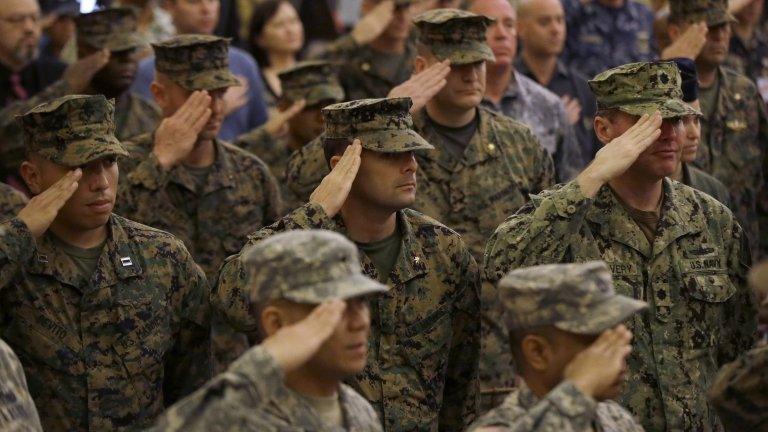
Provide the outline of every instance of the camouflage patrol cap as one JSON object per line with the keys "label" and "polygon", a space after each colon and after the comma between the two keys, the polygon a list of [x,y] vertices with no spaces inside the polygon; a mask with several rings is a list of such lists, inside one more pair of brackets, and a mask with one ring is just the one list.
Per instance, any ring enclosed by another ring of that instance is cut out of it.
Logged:
{"label": "camouflage patrol cap", "polygon": [[295,102],[304,99],[308,107],[323,101],[339,102],[344,100],[345,93],[339,82],[335,68],[331,63],[322,61],[309,61],[299,63],[294,67],[282,72],[278,75],[280,79],[283,98],[291,102]]}
{"label": "camouflage patrol cap", "polygon": [[414,22],[419,29],[419,41],[429,47],[433,54],[440,60],[449,59],[451,64],[458,65],[468,64],[483,61],[495,61],[495,56],[486,41],[486,31],[489,25],[493,20],[488,17],[457,9],[434,9],[415,16]]}
{"label": "camouflage patrol cap", "polygon": [[412,104],[411,98],[398,98],[364,99],[330,105],[322,110],[325,121],[325,138],[330,139],[349,139],[360,138],[363,148],[380,153],[399,153],[420,150],[430,150],[435,148],[413,130],[413,122],[409,111]]}
{"label": "camouflage patrol cap", "polygon": [[132,8],[109,8],[85,14],[81,14],[75,18],[77,33],[77,40],[95,49],[107,49],[111,52],[115,52],[138,48],[147,44],[137,33],[137,20]]}
{"label": "camouflage patrol cap", "polygon": [[527,329],[539,326],[552,326],[565,331],[580,334],[598,334],[625,321],[628,317],[647,307],[647,303],[615,293],[610,270],[602,260],[577,264],[554,264],[537,266],[515,270],[507,274],[499,283],[499,297],[506,311],[508,330]]}
{"label": "camouflage patrol cap", "polygon": [[180,35],[154,45],[156,71],[165,74],[170,79],[184,88],[191,91],[202,90],[214,90],[241,85],[238,80],[229,69],[229,40],[215,36],[203,35]]}
{"label": "camouflage patrol cap", "polygon": [[263,240],[248,249],[244,254],[244,263],[249,275],[248,285],[251,292],[251,300],[256,303],[278,299],[283,299],[299,303],[318,304],[330,299],[345,299],[387,291],[387,286],[365,276],[362,271],[357,247],[341,234],[324,230],[295,230],[281,233]]}
{"label": "camouflage patrol cap", "polygon": [[24,132],[26,149],[65,167],[77,167],[106,156],[128,156],[127,151],[115,136],[114,109],[114,101],[106,99],[103,95],[68,95],[37,106],[18,118]]}
{"label": "camouflage patrol cap", "polygon": [[669,22],[696,22],[705,21],[709,27],[737,21],[735,17],[728,11],[728,0],[674,0],[670,2],[670,9]]}
{"label": "camouflage patrol cap", "polygon": [[607,109],[616,109],[632,115],[651,114],[658,109],[663,119],[692,115],[702,115],[699,111],[691,107],[682,101],[681,78],[680,73],[675,63],[671,62],[641,62],[627,64],[610,69],[597,75],[589,84],[596,97],[598,110]]}

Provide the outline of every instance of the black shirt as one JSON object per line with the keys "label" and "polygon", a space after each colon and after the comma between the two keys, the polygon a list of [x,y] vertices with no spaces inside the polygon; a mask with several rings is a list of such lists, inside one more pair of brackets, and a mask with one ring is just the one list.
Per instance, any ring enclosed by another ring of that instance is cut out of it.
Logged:
{"label": "black shirt", "polygon": [[[66,67],[64,63],[58,60],[49,58],[38,58],[33,61],[22,70],[20,72],[21,83],[30,98],[31,97],[47,87],[61,77]],[[4,64],[0,64],[0,108],[4,107],[17,100],[12,88],[11,80],[10,78],[13,72]]]}

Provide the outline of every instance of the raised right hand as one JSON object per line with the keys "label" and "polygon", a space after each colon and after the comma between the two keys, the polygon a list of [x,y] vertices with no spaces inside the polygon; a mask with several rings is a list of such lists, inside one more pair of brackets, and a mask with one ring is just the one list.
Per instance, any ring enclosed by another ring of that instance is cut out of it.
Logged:
{"label": "raised right hand", "polygon": [[675,41],[662,51],[661,59],[672,59],[678,57],[693,59],[697,58],[706,43],[708,30],[706,22],[702,22],[694,23]]}
{"label": "raised right hand", "polygon": [[611,397],[614,389],[619,385],[622,374],[626,367],[625,358],[633,351],[631,346],[632,334],[623,324],[614,328],[604,331],[597,340],[571,360],[564,370],[564,378],[570,381],[585,394],[599,401]]}
{"label": "raised right hand", "polygon": [[173,115],[162,120],[155,133],[153,151],[161,166],[165,169],[170,169],[184,159],[192,151],[200,133],[210,118],[212,112],[210,107],[211,98],[206,91],[195,91]]}
{"label": "raised right hand", "polygon": [[364,45],[372,41],[381,35],[387,27],[394,16],[395,6],[394,0],[384,0],[378,4],[367,14],[360,19],[351,32],[351,36],[358,45]]}
{"label": "raised right hand", "polygon": [[352,144],[347,147],[343,155],[336,165],[329,174],[324,177],[320,184],[312,193],[310,197],[310,202],[320,205],[324,210],[327,216],[334,217],[340,210],[347,198],[358,171],[361,161],[362,146],[359,139],[355,139]]}
{"label": "raised right hand", "polygon": [[593,160],[576,179],[586,197],[594,197],[602,185],[625,172],[637,159],[641,153],[657,140],[661,133],[662,116],[657,112],[650,116],[645,114],[631,127],[620,136],[614,139],[600,149]]}
{"label": "raised right hand", "polygon": [[346,306],[345,301],[336,299],[317,306],[309,315],[299,322],[281,329],[263,341],[261,346],[268,351],[284,373],[288,373],[298,368],[307,362],[333,333],[341,319]]}
{"label": "raised right hand", "polygon": [[404,97],[410,97],[413,103],[410,112],[413,115],[422,109],[447,83],[447,77],[451,70],[450,65],[450,61],[446,59],[442,62],[436,63],[419,73],[413,75],[406,81],[390,90],[387,98]]}
{"label": "raised right hand", "polygon": [[18,213],[18,218],[23,221],[32,234],[34,238],[39,238],[46,232],[57,216],[61,209],[78,188],[78,182],[82,175],[82,171],[78,168],[68,173],[46,190],[32,198],[24,208]]}
{"label": "raised right hand", "polygon": [[67,67],[63,74],[63,78],[67,83],[72,94],[84,93],[88,87],[94,75],[100,71],[109,61],[111,54],[106,48],[79,59]]}
{"label": "raised right hand", "polygon": [[265,131],[274,138],[282,137],[288,133],[288,122],[305,108],[306,104],[306,100],[300,100],[295,102],[284,110],[273,113],[268,120],[263,126]]}

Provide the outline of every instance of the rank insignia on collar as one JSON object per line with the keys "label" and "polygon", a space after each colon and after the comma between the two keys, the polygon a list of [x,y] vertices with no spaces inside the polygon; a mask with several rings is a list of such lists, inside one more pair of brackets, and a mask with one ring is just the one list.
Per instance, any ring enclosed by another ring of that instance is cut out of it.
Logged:
{"label": "rank insignia on collar", "polygon": [[121,256],[120,261],[123,267],[128,267],[133,265],[132,261],[130,257],[122,257]]}

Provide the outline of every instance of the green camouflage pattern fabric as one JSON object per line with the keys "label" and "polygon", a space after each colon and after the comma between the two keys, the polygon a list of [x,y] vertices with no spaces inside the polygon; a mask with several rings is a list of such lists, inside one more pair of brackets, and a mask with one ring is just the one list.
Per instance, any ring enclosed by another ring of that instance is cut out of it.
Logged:
{"label": "green camouflage pattern fabric", "polygon": [[647,307],[645,302],[621,295],[616,294],[608,266],[602,260],[576,264],[546,264],[513,270],[500,280],[498,288],[500,301],[506,313],[505,322],[508,330],[528,329],[540,326],[553,326],[561,330],[578,334],[597,335],[624,322],[633,314]]}
{"label": "green camouflage pattern fabric", "polygon": [[152,102],[133,92],[127,91],[118,98],[115,104],[115,121],[116,127],[115,134],[119,141],[123,141],[153,131],[158,125],[162,119],[162,115],[159,108]]}
{"label": "green camouflage pattern fabric", "polygon": [[[373,405],[386,431],[462,431],[476,416],[478,396],[477,369],[480,347],[479,278],[475,262],[458,234],[434,220],[413,210],[406,209],[397,212],[397,224],[403,238],[400,254],[388,280],[389,290],[372,298],[370,303],[372,328],[369,340],[369,357],[366,369],[348,382]],[[247,292],[246,274],[241,257],[236,255],[229,258],[223,267],[212,300],[217,309],[225,311],[231,323],[242,330],[255,329],[257,325],[251,313]],[[248,241],[251,245],[279,232],[297,229],[325,229],[344,234],[346,229],[340,216],[329,218],[318,204],[308,203],[272,225],[252,235]],[[381,280],[370,258],[361,252],[360,257],[364,274],[375,280]]]}
{"label": "green camouflage pattern fabric", "polygon": [[493,20],[485,16],[458,9],[433,9],[415,17],[414,22],[419,31],[418,41],[428,47],[433,55],[440,61],[449,59],[452,65],[462,65],[485,61],[495,61],[495,56],[486,41],[486,30]]}
{"label": "green camouflage pattern fabric", "polygon": [[711,196],[727,207],[735,214],[736,208],[732,201],[730,193],[728,189],[721,181],[692,165],[683,163],[683,174],[682,183],[707,194]]}
{"label": "green camouflage pattern fabric", "polygon": [[112,215],[107,226],[108,236],[96,269],[88,282],[82,285],[80,272],[67,255],[58,248],[49,233],[35,240],[22,220],[15,218],[0,225],[0,332],[19,357],[27,376],[30,392],[40,413],[44,430],[88,431],[103,430],[119,431],[147,427],[168,406],[198,388],[210,378],[209,289],[204,275],[180,241],[167,233]]}
{"label": "green camouflage pattern fabric", "polygon": [[413,130],[413,121],[409,111],[412,105],[411,98],[400,98],[366,99],[333,104],[323,108],[322,112],[325,123],[325,137],[329,139],[346,139],[350,141],[356,138],[361,140],[363,148],[380,153],[398,153],[433,149],[435,148]]}
{"label": "green camouflage pattern fabric", "polygon": [[343,88],[347,100],[357,100],[369,98],[382,98],[387,96],[391,89],[411,78],[414,61],[416,56],[415,37],[411,36],[406,43],[404,51],[401,55],[389,55],[377,51],[369,45],[358,45],[350,35],[345,35],[332,42],[317,58],[339,64],[338,76]]}
{"label": "green camouflage pattern fabric", "polygon": [[744,76],[720,67],[718,73],[719,90],[716,107],[701,106],[703,112],[713,112],[712,118],[703,118],[701,122],[701,143],[694,165],[721,181],[729,189],[733,202],[734,212],[747,233],[754,257],[768,256],[768,223],[768,190],[766,178],[768,174],[768,119],[763,101],[754,83]]}
{"label": "green camouflage pattern fabric", "polygon": [[145,46],[146,42],[137,32],[137,19],[133,9],[122,7],[114,7],[95,11],[75,17],[76,35],[78,43],[84,44],[94,49],[106,49],[112,52],[116,52],[139,48]]}
{"label": "green camouflage pattern fabric", "polygon": [[[169,232],[182,240],[210,280],[214,280],[218,269],[226,257],[239,251],[247,239],[248,234],[277,220],[283,213],[279,187],[266,165],[254,155],[219,140],[215,141],[216,157],[202,189],[198,192],[194,176],[182,164],[168,171],[161,167],[151,152],[154,144],[154,134],[144,134],[127,143],[132,158],[125,161],[116,212],[137,221]],[[249,347],[245,335],[237,334],[219,323],[218,317],[214,316],[214,329],[213,348],[216,361],[215,370],[220,372]]]}
{"label": "green camouflage pattern fabric", "polygon": [[4,183],[0,183],[0,222],[8,220],[17,215],[20,210],[25,206],[28,200],[24,195],[13,188]]}
{"label": "green camouflage pattern fabric", "polygon": [[726,365],[721,369],[709,391],[709,398],[717,411],[727,431],[735,431],[764,430],[768,417],[768,346],[762,346],[749,351],[735,361]]}
{"label": "green camouflage pattern fabric", "polygon": [[676,0],[669,2],[670,7],[669,20],[673,22],[696,22],[705,21],[710,28],[722,24],[737,22],[736,18],[728,11],[728,0]]}
{"label": "green camouflage pattern fabric", "polygon": [[332,63],[321,61],[308,61],[299,63],[295,66],[278,74],[280,80],[282,93],[280,99],[293,103],[304,99],[307,106],[312,106],[324,101],[340,102],[344,100],[344,91],[338,79],[336,67]]}
{"label": "green camouflage pattern fabric", "polygon": [[283,204],[283,213],[286,214],[297,208],[307,201],[292,191],[289,187],[286,177],[288,163],[292,152],[289,146],[289,136],[283,136],[279,138],[274,138],[266,131],[264,127],[259,127],[238,137],[234,144],[239,147],[254,154],[262,160],[268,167],[273,176],[275,177],[279,186]]}
{"label": "green camouflage pattern fabric", "polygon": [[312,304],[319,304],[332,299],[347,299],[386,291],[387,287],[364,275],[361,268],[359,254],[356,245],[340,234],[331,231],[319,230],[295,230],[277,234],[255,244],[242,253],[245,266],[249,271],[248,282],[251,301],[257,304],[277,299],[285,299],[295,303]]}
{"label": "green camouflage pattern fabric", "polygon": [[28,389],[24,371],[18,358],[13,351],[4,341],[0,338],[0,430],[8,432],[42,432],[42,428],[37,410]]}
{"label": "green camouflage pattern fabric", "polygon": [[750,291],[746,285],[746,273],[751,261],[744,233],[727,208],[709,196],[680,183],[665,179],[663,183],[664,198],[655,239],[652,245],[607,185],[592,199],[586,198],[575,181],[532,197],[532,201],[500,225],[489,241],[485,254],[484,271],[487,280],[494,284],[510,270],[534,265],[602,260],[610,267],[617,293],[648,302],[650,309],[631,318],[627,324],[634,335],[633,351],[629,357],[627,384],[620,402],[636,416],[647,430],[676,430],[723,431],[717,416],[704,395],[714,378],[718,368],[752,346],[756,330],[756,311]]}
{"label": "green camouflage pattern fabric", "polygon": [[659,111],[663,119],[674,118],[689,115],[701,115],[701,113],[682,101],[681,77],[679,70],[674,62],[637,62],[623,65],[604,71],[588,82],[596,98],[598,110],[609,109],[617,109],[628,114],[639,116]]}
{"label": "green camouflage pattern fabric", "polygon": [[382,432],[381,425],[371,405],[350,387],[342,384],[339,389],[339,399],[345,423],[344,428],[331,427],[324,423],[315,410],[303,399],[285,385],[283,372],[265,348],[258,346],[251,349],[230,366],[227,372],[216,377],[199,390],[173,406],[160,417],[151,431],[161,432],[181,431],[185,432],[232,431],[273,432],[295,431],[338,432]]}
{"label": "green camouflage pattern fabric", "polygon": [[127,156],[127,152],[115,136],[114,111],[114,102],[106,99],[103,95],[68,95],[37,106],[20,117],[19,121],[23,127],[26,149],[65,167],[77,167],[106,156]]}
{"label": "green camouflage pattern fabric", "polygon": [[228,54],[230,40],[214,36],[204,35],[187,35],[180,35],[159,43],[152,44],[155,55],[155,65],[156,71],[165,75],[174,82],[189,91],[204,90],[213,90],[242,85],[230,70]]}
{"label": "green camouflage pattern fabric", "polygon": [[643,432],[643,429],[625,409],[615,402],[610,400],[598,402],[583,393],[571,382],[565,381],[554,388],[544,398],[538,398],[523,381],[519,384],[500,406],[488,412],[469,427],[468,432],[482,431],[503,432],[579,432],[597,430],[603,432]]}

